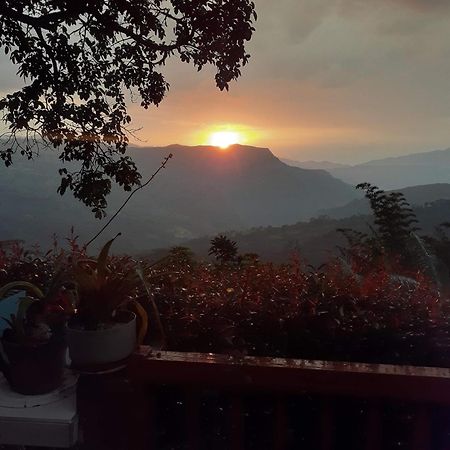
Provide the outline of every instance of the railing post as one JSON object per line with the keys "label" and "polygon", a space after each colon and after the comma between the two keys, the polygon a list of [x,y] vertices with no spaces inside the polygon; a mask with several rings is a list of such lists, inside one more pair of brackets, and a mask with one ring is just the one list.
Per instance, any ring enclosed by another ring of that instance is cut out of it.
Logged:
{"label": "railing post", "polygon": [[200,394],[196,390],[188,389],[185,394],[186,404],[186,434],[187,438],[188,448],[192,450],[196,450],[200,448]]}
{"label": "railing post", "polygon": [[334,443],[334,432],[335,422],[333,405],[330,399],[326,398],[321,401],[321,415],[320,419],[321,435],[321,450],[332,450]]}
{"label": "railing post", "polygon": [[157,450],[156,427],[156,395],[154,388],[136,382],[133,386],[133,393],[129,398],[130,410],[134,412],[128,415],[127,419],[129,423],[129,448],[135,450]]}
{"label": "railing post", "polygon": [[364,435],[365,437],[365,450],[382,450],[382,427],[381,414],[382,412],[380,404],[377,400],[373,402],[370,402],[366,416],[365,431]]}
{"label": "railing post", "polygon": [[[356,437],[362,450],[380,450],[391,437],[391,424],[384,429],[382,410],[384,402],[401,406],[406,403],[420,405],[415,416],[414,429],[408,442],[412,450],[430,450],[434,442],[450,440],[446,432],[446,413],[450,403],[450,369],[441,368],[409,367],[355,363],[335,363],[324,361],[290,360],[267,358],[244,357],[238,361],[227,356],[193,353],[163,352],[154,353],[143,351],[132,359],[129,371],[131,380],[146,386],[165,386],[178,389],[212,389],[226,395],[228,407],[224,410],[229,420],[221,418],[221,426],[230,425],[229,449],[242,450],[249,438],[245,434],[244,406],[247,394],[267,395],[275,400],[273,419],[273,438],[268,445],[280,450],[293,443],[298,433],[289,434],[287,407],[282,401],[288,396],[309,395],[321,406],[318,418],[314,413],[314,431],[319,419],[319,433],[315,445],[322,450],[332,450],[340,436],[336,432],[336,426],[342,423],[336,419],[337,411],[350,411],[353,405],[344,403],[349,399],[365,400],[367,407],[363,427]],[[135,424],[137,444],[128,446],[133,449],[149,448],[146,442],[159,439],[153,422],[163,417],[155,414],[155,400],[141,387],[141,393],[133,394],[135,399],[130,405],[130,418]],[[203,445],[199,412],[200,406],[196,392],[189,392],[186,399],[187,415],[185,421],[190,448],[196,448],[199,441]],[[445,408],[442,421],[433,423],[436,436],[431,431],[431,413],[440,407]],[[254,423],[251,417],[248,423],[252,431]],[[401,414],[397,419],[403,430]],[[304,439],[311,437],[308,431]],[[314,412],[318,411],[314,402]],[[442,450],[448,447],[444,444]]]}
{"label": "railing post", "polygon": [[279,396],[275,398],[275,410],[274,433],[274,450],[285,450],[287,443],[287,428],[288,424],[286,412],[286,406],[283,397]]}
{"label": "railing post", "polygon": [[414,426],[412,437],[412,441],[411,450],[431,450],[431,419],[430,415],[431,413],[430,408],[424,405],[419,405],[416,409],[415,413]]}
{"label": "railing post", "polygon": [[242,398],[236,394],[231,397],[230,412],[231,446],[231,450],[244,450],[244,413],[242,405]]}

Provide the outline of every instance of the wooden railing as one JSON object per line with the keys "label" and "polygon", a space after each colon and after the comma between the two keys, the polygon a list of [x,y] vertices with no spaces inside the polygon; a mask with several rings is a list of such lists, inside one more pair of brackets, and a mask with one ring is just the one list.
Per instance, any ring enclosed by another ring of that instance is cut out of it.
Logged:
{"label": "wooden railing", "polygon": [[148,347],[143,347],[130,361],[128,375],[135,393],[130,400],[134,410],[130,422],[130,448],[155,449],[177,448],[208,449],[289,448],[330,450],[335,449],[359,449],[372,450],[402,448],[414,450],[450,450],[450,373],[449,369],[247,357],[235,358],[224,355],[151,351]]}

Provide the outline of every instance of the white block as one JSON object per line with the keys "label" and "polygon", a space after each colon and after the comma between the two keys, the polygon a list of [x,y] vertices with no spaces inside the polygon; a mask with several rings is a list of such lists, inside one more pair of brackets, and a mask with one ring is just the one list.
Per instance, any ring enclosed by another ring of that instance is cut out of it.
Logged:
{"label": "white block", "polygon": [[76,385],[77,377],[67,371],[63,385],[57,390],[45,395],[29,396],[19,394],[11,391],[4,377],[0,381],[0,444],[10,445],[34,446],[68,448],[76,443],[78,435],[78,420],[76,408]]}

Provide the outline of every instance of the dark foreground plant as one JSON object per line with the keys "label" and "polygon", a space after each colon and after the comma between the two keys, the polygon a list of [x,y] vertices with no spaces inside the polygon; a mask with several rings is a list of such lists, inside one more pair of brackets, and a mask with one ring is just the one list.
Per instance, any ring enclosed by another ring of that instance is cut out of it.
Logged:
{"label": "dark foreground plant", "polygon": [[[369,271],[354,267],[350,270],[338,260],[318,269],[304,266],[297,257],[285,265],[264,263],[253,257],[240,264],[210,264],[196,261],[186,248],[177,248],[157,264],[143,263],[137,275],[145,279],[145,285],[133,291],[133,298],[145,297],[150,318],[150,335],[158,328],[158,345],[165,345],[172,350],[229,353],[237,355],[245,354],[301,358],[450,366],[448,355],[450,304],[448,297],[437,289],[431,278],[418,270],[408,272],[408,278],[391,272],[392,267],[381,258]],[[107,272],[99,271],[98,258],[95,267],[87,263],[88,270],[94,278],[100,276],[113,279],[136,270],[136,262],[129,257],[107,257]],[[97,320],[110,314],[112,310],[107,311],[100,305],[101,314],[94,313]],[[98,306],[98,299],[94,299],[92,304],[87,303],[86,308]],[[105,303],[110,301],[107,295],[101,295]],[[80,312],[88,312],[83,306]]]}
{"label": "dark foreground plant", "polygon": [[76,2],[71,0],[1,0],[0,5],[0,47],[15,66],[24,86],[0,99],[0,112],[7,127],[9,139],[0,149],[0,157],[8,167],[18,154],[30,159],[38,155],[43,142],[59,152],[61,184],[58,191],[62,194],[68,189],[100,218],[104,214],[106,199],[114,182],[128,191],[139,185],[141,177],[135,164],[126,153],[129,136],[134,133],[130,127],[131,118],[127,109],[127,97],[138,98],[141,106],[145,108],[161,103],[169,87],[163,72],[166,60],[176,58],[199,69],[211,64],[216,70],[215,79],[218,89],[228,89],[229,83],[240,76],[242,67],[250,60],[245,45],[251,39],[256,14],[251,0],[220,1],[140,0],[93,0]]}
{"label": "dark foreground plant", "polygon": [[168,337],[168,346],[173,350],[218,352],[302,358],[419,364],[447,364],[444,353],[436,342],[447,335],[449,302],[439,296],[427,278],[419,273],[407,282],[401,278],[393,279],[385,266],[374,267],[372,273],[357,277],[338,264],[330,264],[319,270],[306,270],[297,260],[287,265],[259,264],[244,266],[222,267],[200,264],[152,283],[153,289]]}

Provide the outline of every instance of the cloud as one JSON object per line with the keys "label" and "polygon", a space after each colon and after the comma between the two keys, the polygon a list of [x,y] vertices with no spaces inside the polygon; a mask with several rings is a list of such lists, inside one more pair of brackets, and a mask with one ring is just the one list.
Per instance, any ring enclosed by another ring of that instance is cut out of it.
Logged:
{"label": "cloud", "polygon": [[[249,47],[253,58],[248,70],[253,78],[294,79],[300,82],[304,80],[314,80],[318,83],[330,86],[341,86],[362,78],[383,75],[392,70],[397,72],[401,63],[408,70],[430,51],[430,47],[438,45],[441,49],[444,59],[450,47],[450,13],[441,14],[431,18],[417,13],[414,5],[424,3],[418,0],[375,0],[370,2],[359,0],[343,0],[325,1],[317,0],[276,2],[261,0],[257,3],[260,20],[258,31]],[[435,63],[439,64],[439,57],[433,49]],[[444,2],[433,0],[429,2],[437,5]]]}
{"label": "cloud", "polygon": [[[421,12],[433,12],[441,10],[446,10],[450,9],[450,4],[448,0],[397,0],[397,2]],[[395,3],[395,0],[390,0],[394,3]]]}
{"label": "cloud", "polygon": [[17,69],[10,61],[6,55],[0,55],[0,93],[6,93],[12,90],[18,89],[22,84],[22,82],[19,78],[16,73]]}

